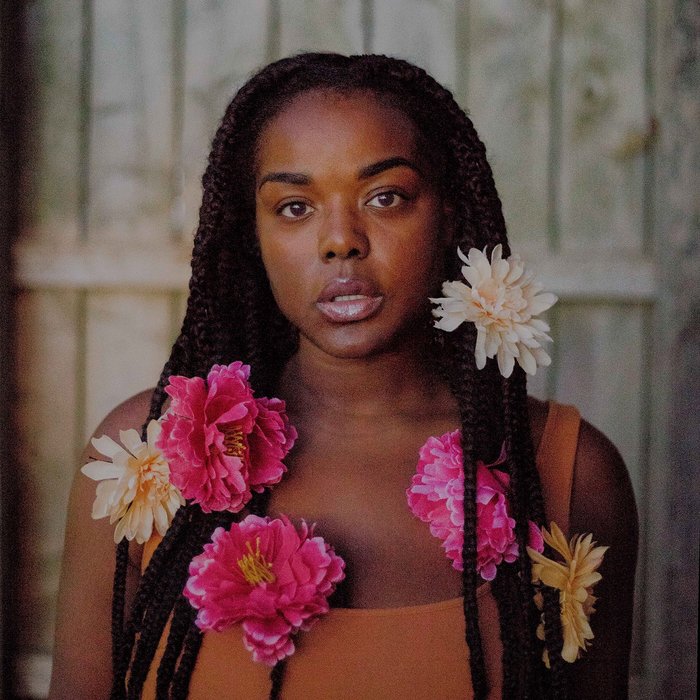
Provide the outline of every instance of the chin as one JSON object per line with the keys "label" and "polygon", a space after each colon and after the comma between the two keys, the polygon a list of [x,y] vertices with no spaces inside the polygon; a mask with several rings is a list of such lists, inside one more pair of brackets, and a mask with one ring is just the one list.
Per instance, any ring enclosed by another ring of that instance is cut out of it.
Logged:
{"label": "chin", "polygon": [[405,348],[407,343],[415,342],[417,322],[401,329],[386,330],[372,329],[370,324],[361,323],[340,325],[335,328],[316,334],[308,335],[301,332],[306,341],[328,355],[338,359],[368,359],[386,353],[391,353],[401,348]]}
{"label": "chin", "polygon": [[325,338],[321,339],[315,338],[306,338],[306,340],[324,353],[336,359],[359,359],[368,358],[380,354],[387,349],[388,344],[387,339],[383,339],[379,342],[365,338],[339,340]]}

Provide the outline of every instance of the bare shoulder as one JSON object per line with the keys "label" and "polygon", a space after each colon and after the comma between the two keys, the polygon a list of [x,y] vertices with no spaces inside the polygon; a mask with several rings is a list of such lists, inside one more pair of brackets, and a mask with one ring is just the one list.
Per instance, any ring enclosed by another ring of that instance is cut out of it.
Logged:
{"label": "bare shoulder", "polygon": [[603,537],[613,540],[626,547],[633,545],[636,552],[637,514],[633,490],[628,471],[617,449],[605,435],[586,421],[582,421],[580,431],[575,463],[571,510],[571,530],[577,532],[594,532],[602,541]]}
{"label": "bare shoulder", "polygon": [[[59,592],[50,698],[79,697],[108,697],[111,684],[111,605],[115,558],[114,525],[110,524],[108,518],[92,520],[92,506],[95,499],[97,483],[76,470],[70,494]],[[139,430],[148,417],[152,390],[140,393],[124,402],[111,411],[95,430],[94,436],[106,435],[118,441],[120,431],[132,428]],[[140,576],[141,547],[131,542],[127,580],[127,599],[133,595]],[[89,442],[77,464],[77,469],[90,460],[104,458]],[[90,648],[90,654],[85,654],[85,648]]]}
{"label": "bare shoulder", "polygon": [[[107,435],[113,439],[118,440],[120,431],[133,428],[140,431],[148,417],[153,389],[148,389],[137,394],[126,400],[113,409],[102,421],[94,431],[93,436]],[[85,454],[97,458],[102,458],[88,442]]]}
{"label": "bare shoulder", "polygon": [[629,659],[631,643],[634,589],[638,535],[638,519],[632,484],[626,467],[617,449],[604,434],[586,422],[582,420],[575,463],[571,508],[570,529],[573,534],[592,533],[594,540],[609,547],[600,569],[602,579],[595,588],[596,610],[590,622],[595,636],[590,650],[572,666],[574,698],[627,697]]}

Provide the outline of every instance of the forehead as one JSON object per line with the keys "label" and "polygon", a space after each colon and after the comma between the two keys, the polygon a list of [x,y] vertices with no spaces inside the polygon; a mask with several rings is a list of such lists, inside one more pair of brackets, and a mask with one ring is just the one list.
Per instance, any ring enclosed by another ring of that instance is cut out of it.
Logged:
{"label": "forehead", "polygon": [[419,159],[417,131],[414,124],[404,112],[388,104],[367,91],[346,93],[323,91],[310,91],[297,96],[288,104],[263,128],[257,143],[256,162],[258,172],[268,167],[273,167],[280,161],[298,161],[300,166],[331,153],[343,153],[347,159],[379,159],[396,155]]}

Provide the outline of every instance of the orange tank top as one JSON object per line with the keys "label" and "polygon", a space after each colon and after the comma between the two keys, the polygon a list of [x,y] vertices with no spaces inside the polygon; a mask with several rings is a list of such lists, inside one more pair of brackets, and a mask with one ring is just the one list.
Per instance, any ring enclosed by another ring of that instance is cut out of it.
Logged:
{"label": "orange tank top", "polygon": [[[473,697],[461,597],[436,603],[396,608],[376,609],[333,608],[309,630],[295,640],[296,651],[287,661],[282,692],[285,700],[405,699],[426,700]],[[269,667],[253,661],[243,645],[240,629],[235,627],[223,633],[205,633],[191,681],[189,697],[193,700],[224,698],[228,700],[267,700],[270,688]],[[580,417],[575,408],[551,402],[537,456],[548,520],[556,521],[564,532],[568,531],[570,497]],[[497,604],[487,583],[477,590],[479,621],[491,698],[500,698],[502,682],[501,647]],[[143,690],[143,698],[155,698],[156,671],[167,640],[167,628],[160,643]],[[157,535],[145,545],[143,563],[144,569],[160,539]]]}

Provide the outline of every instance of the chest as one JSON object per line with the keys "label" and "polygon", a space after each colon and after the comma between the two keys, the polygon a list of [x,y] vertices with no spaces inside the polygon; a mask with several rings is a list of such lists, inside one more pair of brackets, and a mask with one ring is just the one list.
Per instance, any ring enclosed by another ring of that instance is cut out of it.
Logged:
{"label": "chest", "polygon": [[354,430],[300,431],[299,442],[287,462],[290,471],[272,493],[269,508],[270,514],[286,513],[294,522],[301,518],[316,525],[316,533],[324,538],[346,562],[346,578],[336,594],[335,604],[344,607],[392,607],[423,604],[456,597],[461,591],[460,574],[451,567],[437,539],[430,534],[428,525],[414,517],[408,507],[406,493],[416,469],[419,449],[430,434],[442,429],[445,425],[433,425],[419,430],[388,429],[384,431]]}

